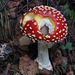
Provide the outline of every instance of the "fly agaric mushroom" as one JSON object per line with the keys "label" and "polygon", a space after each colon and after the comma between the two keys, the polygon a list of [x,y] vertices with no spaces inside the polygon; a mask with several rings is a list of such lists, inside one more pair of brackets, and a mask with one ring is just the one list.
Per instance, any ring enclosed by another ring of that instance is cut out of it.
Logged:
{"label": "fly agaric mushroom", "polygon": [[66,37],[67,33],[67,27],[68,29],[66,22],[66,21],[62,14],[54,8],[52,7],[46,6],[40,5],[42,6],[37,6],[32,9],[28,10],[30,11],[25,14],[24,15],[23,19],[20,21],[21,25],[21,28],[24,34],[29,37],[33,40],[38,40],[38,56],[36,60],[39,64],[39,67],[40,69],[45,68],[49,70],[52,70],[52,66],[50,61],[49,59],[48,48],[48,44],[51,45],[56,42],[58,42],[62,40]]}

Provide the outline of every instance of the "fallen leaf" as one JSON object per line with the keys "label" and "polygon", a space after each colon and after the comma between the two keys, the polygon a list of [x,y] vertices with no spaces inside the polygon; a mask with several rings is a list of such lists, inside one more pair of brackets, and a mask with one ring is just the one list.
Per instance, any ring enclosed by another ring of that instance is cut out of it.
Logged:
{"label": "fallen leaf", "polygon": [[66,75],[74,75],[73,71],[69,71],[71,72],[66,73]]}
{"label": "fallen leaf", "polygon": [[52,62],[54,67],[57,65],[61,64],[62,55],[60,50],[53,47],[52,49],[51,47],[50,53]]}
{"label": "fallen leaf", "polygon": [[6,68],[3,72],[3,73],[0,74],[1,75],[7,75],[11,65],[9,62]]}
{"label": "fallen leaf", "polygon": [[44,68],[41,70],[39,70],[39,74],[46,75],[50,75],[51,71]]}
{"label": "fallen leaf", "polygon": [[26,74],[27,75],[36,75],[38,72],[38,63],[35,61],[31,60],[28,56],[29,55],[24,55],[26,56],[20,57],[19,66],[20,71]]}
{"label": "fallen leaf", "polygon": [[7,5],[10,9],[11,8],[18,6],[20,3],[20,1],[16,2],[14,1],[9,1]]}
{"label": "fallen leaf", "polygon": [[67,70],[66,75],[74,75],[74,74],[71,67],[70,66]]}
{"label": "fallen leaf", "polygon": [[16,12],[13,12],[9,15],[13,18],[16,18],[17,16]]}

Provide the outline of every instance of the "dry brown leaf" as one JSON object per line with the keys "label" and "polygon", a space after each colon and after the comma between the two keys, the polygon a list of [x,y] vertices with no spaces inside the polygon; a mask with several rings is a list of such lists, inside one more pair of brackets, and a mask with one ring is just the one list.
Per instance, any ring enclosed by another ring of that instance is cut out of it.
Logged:
{"label": "dry brown leaf", "polygon": [[67,72],[66,75],[74,75],[73,71],[69,71],[71,72]]}
{"label": "dry brown leaf", "polygon": [[54,67],[57,65],[61,64],[62,55],[60,50],[55,48],[51,50],[50,49],[50,53],[52,61]]}
{"label": "dry brown leaf", "polygon": [[16,7],[12,8],[8,11],[11,13],[15,11],[16,9]]}
{"label": "dry brown leaf", "polygon": [[16,18],[17,15],[16,12],[12,12],[10,15],[12,18]]}
{"label": "dry brown leaf", "polygon": [[6,68],[3,72],[3,73],[0,74],[1,75],[7,75],[11,65],[9,62]]}
{"label": "dry brown leaf", "polygon": [[36,62],[32,60],[26,55],[22,57],[20,57],[19,66],[20,71],[21,71],[27,75],[36,75],[38,71],[38,66],[37,62]]}
{"label": "dry brown leaf", "polygon": [[21,15],[20,13],[19,16],[17,18],[17,23],[20,23],[20,21],[23,17],[22,13]]}
{"label": "dry brown leaf", "polygon": [[39,70],[39,74],[46,75],[50,75],[51,71],[46,69],[41,69],[43,70]]}
{"label": "dry brown leaf", "polygon": [[20,73],[16,73],[16,75],[22,75]]}
{"label": "dry brown leaf", "polygon": [[73,39],[74,41],[75,39],[75,27],[71,27],[73,28],[69,30],[70,35]]}
{"label": "dry brown leaf", "polygon": [[9,1],[7,5],[10,9],[11,8],[18,6],[20,3],[20,1],[16,2],[14,1]]}

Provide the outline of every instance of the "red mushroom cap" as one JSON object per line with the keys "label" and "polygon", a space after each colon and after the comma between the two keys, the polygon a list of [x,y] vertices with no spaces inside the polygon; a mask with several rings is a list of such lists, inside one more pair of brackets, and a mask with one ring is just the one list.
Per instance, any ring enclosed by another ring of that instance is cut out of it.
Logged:
{"label": "red mushroom cap", "polygon": [[[25,34],[26,35],[31,38],[35,40],[38,40],[52,42],[57,42],[63,40],[67,34],[67,27],[68,29],[66,22],[66,21],[62,14],[54,8],[52,7],[45,6],[41,5],[42,6],[37,6],[32,9],[28,10],[30,11],[25,14],[24,15],[23,19],[21,21],[21,28],[22,30]],[[49,28],[48,32],[49,30],[49,34],[43,35],[42,30],[41,32],[41,28],[45,25],[44,24]]]}

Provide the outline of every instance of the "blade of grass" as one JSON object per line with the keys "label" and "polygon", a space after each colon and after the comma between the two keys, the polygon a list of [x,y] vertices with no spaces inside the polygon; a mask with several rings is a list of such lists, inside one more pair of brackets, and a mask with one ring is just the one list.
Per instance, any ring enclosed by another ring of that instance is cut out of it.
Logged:
{"label": "blade of grass", "polygon": [[11,26],[10,21],[7,14],[9,14],[7,12],[7,8],[5,7],[6,21],[7,23],[6,22],[8,33],[9,31],[9,35],[12,39],[13,35],[13,31]]}
{"label": "blade of grass", "polygon": [[27,75],[25,74],[19,70],[15,68],[14,69],[14,70],[24,75]]}
{"label": "blade of grass", "polygon": [[14,70],[14,75],[16,75],[16,72]]}
{"label": "blade of grass", "polygon": [[4,5],[4,0],[1,0],[2,5]]}
{"label": "blade of grass", "polygon": [[[1,12],[1,21],[2,29],[1,27],[2,35],[3,37],[1,38],[5,39],[6,38],[5,34],[6,36],[5,28],[5,24],[6,20],[5,22],[5,15],[4,17],[5,12],[5,8],[4,11]],[[3,0],[1,0],[2,5],[4,5],[5,1]],[[6,25],[7,25],[8,24],[6,24]]]}
{"label": "blade of grass", "polygon": [[4,31],[3,24],[4,22],[3,17],[3,13],[2,12],[0,13],[1,17],[1,33],[3,39],[4,37]]}
{"label": "blade of grass", "polygon": [[[5,6],[4,10],[5,22],[4,21],[5,25],[4,23],[5,33],[5,37],[7,38],[8,37],[7,32],[8,21],[8,17],[7,8]],[[5,3],[5,2],[4,1],[4,3]]]}
{"label": "blade of grass", "polygon": [[1,11],[0,15],[1,13],[1,25],[3,28],[3,13]]}
{"label": "blade of grass", "polygon": [[5,34],[4,34],[7,39],[7,35],[6,32],[7,34],[6,25],[7,25],[5,21],[4,26],[5,31],[4,29]]}
{"label": "blade of grass", "polygon": [[9,24],[11,32],[11,39],[13,39],[14,35],[14,30],[13,32],[12,26],[10,22],[10,21],[9,19]]}
{"label": "blade of grass", "polygon": [[[1,2],[3,6],[2,6],[2,8],[0,8],[0,11],[7,5],[7,3],[9,2],[9,0],[6,3],[4,2],[4,0],[1,0]],[[5,3],[5,4],[4,4]]]}
{"label": "blade of grass", "polygon": [[58,73],[56,72],[58,72],[56,68],[55,67],[56,73],[56,75],[58,75]]}
{"label": "blade of grass", "polygon": [[38,75],[39,75],[39,71],[38,70]]}
{"label": "blade of grass", "polygon": [[[4,21],[2,23],[4,24],[1,24],[3,28],[1,28],[3,36],[5,36],[3,38],[7,39],[10,35],[11,39],[13,35],[12,34],[13,29],[12,31],[11,28],[12,30],[11,25],[9,22],[10,22],[8,16],[7,6],[6,8],[5,6],[2,12],[1,10],[2,14],[2,15],[1,19],[2,17],[1,21]],[[5,1],[3,0],[1,0],[2,5],[6,4],[5,3]],[[9,1],[10,0],[8,0],[8,1]]]}

